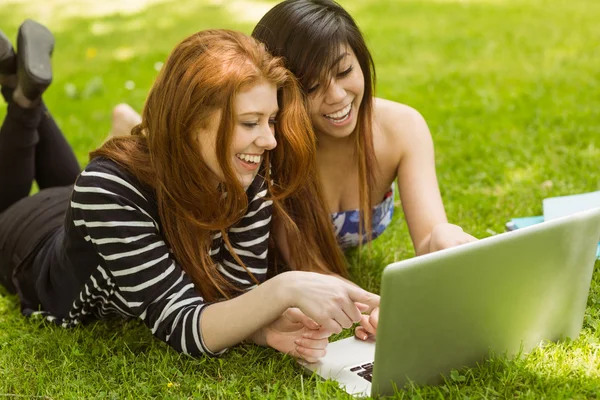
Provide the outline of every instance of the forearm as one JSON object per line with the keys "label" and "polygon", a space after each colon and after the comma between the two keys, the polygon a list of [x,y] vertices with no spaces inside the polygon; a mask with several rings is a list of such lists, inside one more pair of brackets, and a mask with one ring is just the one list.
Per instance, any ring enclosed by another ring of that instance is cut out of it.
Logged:
{"label": "forearm", "polygon": [[200,329],[205,344],[212,352],[217,352],[223,349],[237,344],[253,335],[260,329],[278,318],[290,305],[289,290],[286,286],[286,278],[285,273],[274,277],[250,291],[230,300],[211,304],[202,314],[200,321]]}

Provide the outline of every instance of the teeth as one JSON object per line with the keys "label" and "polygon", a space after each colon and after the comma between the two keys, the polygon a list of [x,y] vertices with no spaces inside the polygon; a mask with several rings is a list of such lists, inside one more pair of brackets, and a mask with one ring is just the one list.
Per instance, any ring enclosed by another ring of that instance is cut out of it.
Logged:
{"label": "teeth", "polygon": [[261,160],[261,156],[257,155],[241,154],[236,154],[237,157],[242,160],[247,162],[254,163],[259,163]]}
{"label": "teeth", "polygon": [[350,111],[352,104],[353,103],[350,103],[343,109],[337,112],[330,114],[328,114],[324,115],[328,118],[337,120],[342,119],[346,117]]}

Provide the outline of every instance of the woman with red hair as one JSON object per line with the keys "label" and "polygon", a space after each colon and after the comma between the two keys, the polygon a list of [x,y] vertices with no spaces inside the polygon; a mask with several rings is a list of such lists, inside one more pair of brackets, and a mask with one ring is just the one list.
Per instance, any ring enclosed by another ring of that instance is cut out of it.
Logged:
{"label": "woman with red hair", "polygon": [[[237,32],[222,30],[201,31],[185,39],[170,54],[147,99],[140,122],[129,136],[112,138],[90,155],[90,161],[81,174],[74,156],[40,97],[52,79],[50,61],[54,42],[50,31],[33,21],[26,21],[19,30],[17,55],[0,31],[0,85],[9,110],[0,131],[0,283],[19,295],[24,315],[40,314],[65,327],[112,315],[142,319],[154,335],[183,353],[215,355],[246,339],[314,362],[324,355],[328,336],[361,320],[361,313],[378,306],[379,298],[333,275],[347,275],[317,180],[314,137],[299,88],[292,74],[256,40]],[[277,271],[277,242],[285,242],[285,255],[290,261],[287,271]],[[40,188],[39,194],[28,196],[34,178]]]}

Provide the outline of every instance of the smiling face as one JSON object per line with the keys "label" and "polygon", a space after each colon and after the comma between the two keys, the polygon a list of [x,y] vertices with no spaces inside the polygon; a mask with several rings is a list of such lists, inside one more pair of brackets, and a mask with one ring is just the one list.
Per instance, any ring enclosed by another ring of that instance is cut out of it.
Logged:
{"label": "smiling face", "polygon": [[329,84],[322,82],[316,82],[307,89],[310,117],[317,135],[327,135],[339,138],[347,137],[356,129],[358,113],[364,95],[365,87],[365,79],[354,51],[348,45],[341,48],[339,60],[334,64]]}
{"label": "smiling face", "polygon": [[[234,98],[234,124],[231,145],[231,164],[238,177],[239,181],[244,188],[248,188],[256,176],[263,160],[265,151],[274,149],[276,145],[274,125],[278,111],[277,94],[277,89],[275,85],[264,80],[257,84],[239,92]],[[221,110],[214,112],[207,127],[199,132],[198,139],[202,156],[208,166],[217,176],[220,180],[224,180],[224,175],[218,163],[215,145],[217,133],[222,114]]]}

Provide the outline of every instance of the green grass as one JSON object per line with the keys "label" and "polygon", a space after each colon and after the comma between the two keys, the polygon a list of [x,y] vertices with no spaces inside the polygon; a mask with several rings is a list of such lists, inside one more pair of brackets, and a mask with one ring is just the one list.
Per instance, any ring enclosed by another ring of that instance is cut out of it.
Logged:
{"label": "green grass", "polygon": [[[378,95],[417,107],[428,121],[436,146],[438,176],[449,219],[480,238],[503,230],[504,222],[514,216],[541,215],[544,197],[600,190],[600,50],[600,2],[593,0],[536,0],[442,1],[354,0],[343,1],[364,31],[378,67]],[[66,330],[21,317],[15,296],[0,295],[0,394],[62,398],[97,397],[101,398],[146,397],[173,398],[349,398],[332,382],[324,382],[305,376],[292,359],[270,350],[247,345],[238,346],[219,359],[193,358],[181,355],[154,339],[139,322],[108,321]],[[159,2],[129,13],[106,12],[100,16],[79,5],[81,1],[40,0],[10,1],[0,4],[1,29],[13,38],[22,19],[31,16],[47,24],[55,33],[54,82],[44,98],[83,164],[89,151],[100,144],[109,130],[111,107],[125,101],[139,110],[156,74],[155,64],[164,60],[172,47],[189,33],[211,27],[225,27],[250,32],[265,3],[230,2],[230,9],[209,1],[179,0],[167,3]],[[441,387],[406,387],[396,398],[591,398],[600,396],[600,263],[597,264],[581,336],[573,342],[551,344],[513,360],[494,358],[476,368],[457,371]],[[354,280],[372,290],[378,290],[382,266],[414,255],[402,213],[398,208],[393,225],[364,255],[349,254]],[[134,89],[126,89],[126,81],[134,81]]]}

